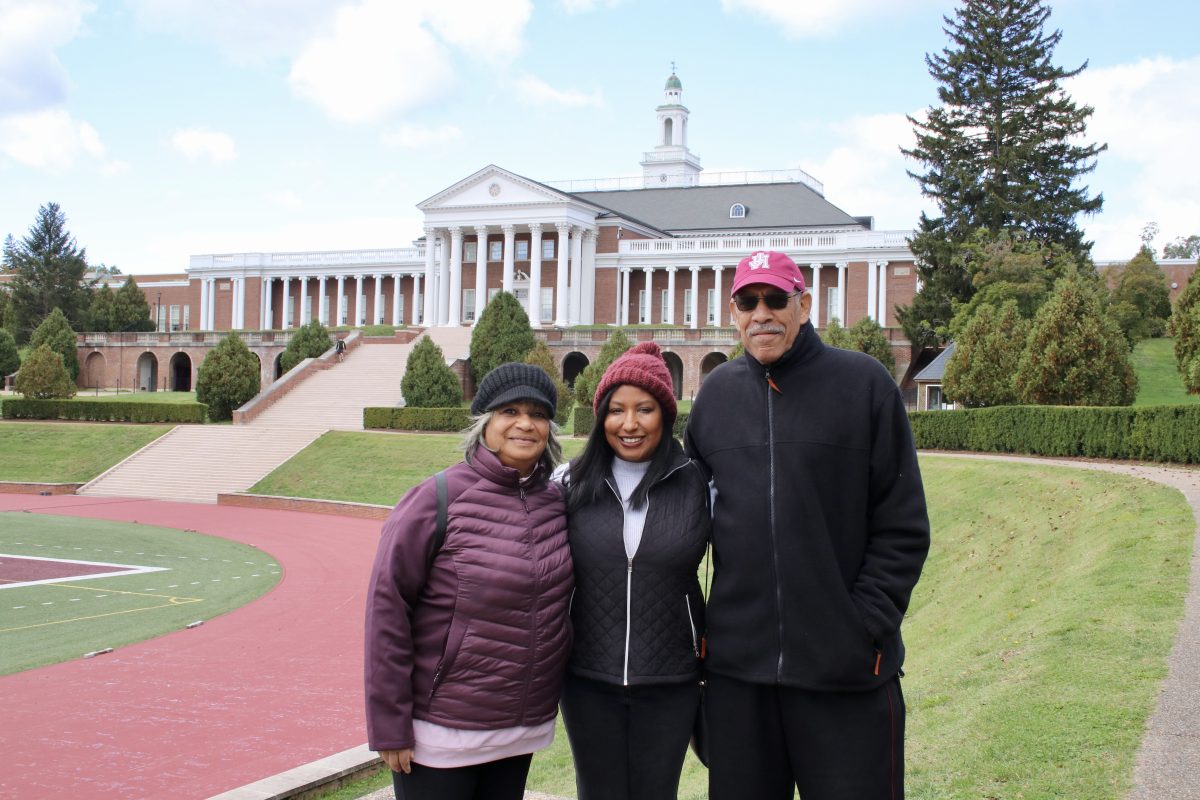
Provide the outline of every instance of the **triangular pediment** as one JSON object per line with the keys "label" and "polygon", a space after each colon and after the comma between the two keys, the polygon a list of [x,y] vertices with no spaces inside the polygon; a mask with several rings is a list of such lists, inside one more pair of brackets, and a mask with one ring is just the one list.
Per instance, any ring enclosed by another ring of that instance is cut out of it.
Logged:
{"label": "triangular pediment", "polygon": [[513,205],[560,204],[572,202],[572,197],[542,184],[493,165],[489,166],[458,182],[418,204],[418,208],[425,212],[461,208],[482,208]]}

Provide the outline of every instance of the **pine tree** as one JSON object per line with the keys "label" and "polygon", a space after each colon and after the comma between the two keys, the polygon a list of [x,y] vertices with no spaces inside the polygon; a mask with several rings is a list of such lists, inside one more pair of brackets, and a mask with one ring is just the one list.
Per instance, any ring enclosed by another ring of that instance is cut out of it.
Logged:
{"label": "pine tree", "polygon": [[1017,400],[1014,378],[1025,344],[1029,322],[1022,317],[1016,300],[1009,300],[998,310],[992,305],[982,304],[956,339],[955,349],[946,366],[943,385],[947,397],[967,407],[981,407],[1015,404]]}
{"label": "pine tree", "polygon": [[61,356],[72,381],[76,378],[79,370],[77,356],[77,337],[60,308],[54,308],[36,329],[30,339],[32,349],[45,344]]}
{"label": "pine tree", "polygon": [[1169,330],[1174,339],[1174,350],[1177,366],[1188,392],[1192,394],[1200,394],[1200,269],[1196,269],[1192,274],[1183,292],[1177,297],[1169,325]]}
{"label": "pine tree", "polygon": [[576,401],[580,405],[590,407],[594,406],[596,388],[608,367],[621,355],[634,345],[623,330],[619,328],[612,331],[607,341],[602,347],[597,359],[586,366],[576,378],[573,389]]}
{"label": "pine tree", "polygon": [[864,317],[845,331],[853,348],[873,357],[885,366],[889,372],[895,372],[895,359],[889,341],[878,323],[868,317]]}
{"label": "pine tree", "polygon": [[1039,310],[1034,320],[1015,374],[1015,386],[1019,400],[1024,403],[1044,405],[1124,406],[1132,404],[1137,392],[1137,380],[1130,360],[1129,347],[1117,323],[1104,313],[1101,303],[1101,288],[1096,280],[1073,272],[1058,282],[1052,295]]}
{"label": "pine tree", "polygon": [[107,283],[103,283],[99,288],[94,291],[89,310],[89,323],[87,330],[98,332],[109,332],[118,330],[114,323],[115,309],[115,300],[114,293]]}
{"label": "pine tree", "polygon": [[440,347],[428,337],[422,337],[410,352],[401,384],[401,391],[406,406],[426,408],[446,408],[460,406],[463,400],[462,389],[459,379],[446,364],[444,354]]}
{"label": "pine tree", "polygon": [[1135,256],[1121,271],[1110,298],[1109,314],[1118,322],[1131,347],[1142,339],[1163,336],[1171,311],[1169,292],[1166,276],[1158,266],[1150,249],[1144,245]]}
{"label": "pine tree", "polygon": [[855,349],[854,345],[846,329],[841,324],[839,319],[835,317],[828,324],[822,337],[823,342],[830,346],[842,349]]}
{"label": "pine tree", "polygon": [[313,319],[294,333],[290,339],[280,360],[281,370],[286,373],[306,358],[316,358],[328,350],[331,345],[331,337],[327,328],[318,319]]}
{"label": "pine tree", "polygon": [[6,376],[13,374],[20,368],[21,364],[17,347],[13,338],[7,330],[0,329],[0,385],[2,385]]}
{"label": "pine tree", "polygon": [[208,416],[211,421],[231,420],[233,411],[256,396],[260,390],[261,380],[259,361],[236,333],[230,332],[209,353],[199,368],[196,383],[197,401],[208,405]]}
{"label": "pine tree", "polygon": [[14,383],[15,390],[27,398],[40,399],[70,398],[76,394],[76,385],[69,375],[60,354],[51,349],[47,344],[40,344],[34,348],[21,366]]}
{"label": "pine tree", "polygon": [[514,295],[508,292],[500,291],[485,307],[472,332],[469,353],[471,372],[477,384],[494,368],[504,363],[523,361],[534,346],[535,339],[526,312]]}
{"label": "pine tree", "polygon": [[557,394],[557,406],[554,420],[561,426],[565,425],[573,402],[573,397],[571,391],[564,381],[559,377],[553,354],[543,340],[537,340],[533,348],[525,359],[525,363],[540,367],[553,380]]}
{"label": "pine tree", "polygon": [[155,331],[155,324],[151,317],[150,306],[144,293],[138,286],[133,276],[128,276],[123,284],[114,294],[112,327],[112,331]]}
{"label": "pine tree", "polygon": [[10,245],[6,243],[4,258],[6,263],[15,274],[11,284],[12,290],[14,335],[19,342],[27,340],[35,326],[55,308],[62,309],[72,327],[86,328],[86,316],[90,302],[91,289],[86,280],[86,250],[77,247],[75,240],[66,229],[66,217],[55,202],[40,207],[37,219],[25,238]]}
{"label": "pine tree", "polygon": [[1077,181],[1095,168],[1095,159],[1107,145],[1080,143],[1093,109],[1075,104],[1062,88],[1061,81],[1079,74],[1088,64],[1069,71],[1053,64],[1053,52],[1061,38],[1061,31],[1044,32],[1050,9],[1040,0],[966,0],[952,18],[944,17],[949,44],[940,55],[926,55],[926,65],[938,84],[939,106],[930,107],[926,121],[910,118],[916,132],[916,146],[902,152],[922,164],[923,171],[908,173],[919,182],[923,194],[936,202],[941,216],[931,218],[923,214],[911,244],[923,285],[912,306],[899,312],[901,322],[912,344],[927,347],[943,335],[955,302],[966,302],[974,294],[963,264],[954,262],[959,247],[980,228],[992,232],[1021,230],[1034,240],[1061,245],[1071,253],[1085,257],[1090,246],[1075,222],[1078,215],[1099,212],[1103,196],[1093,196]]}

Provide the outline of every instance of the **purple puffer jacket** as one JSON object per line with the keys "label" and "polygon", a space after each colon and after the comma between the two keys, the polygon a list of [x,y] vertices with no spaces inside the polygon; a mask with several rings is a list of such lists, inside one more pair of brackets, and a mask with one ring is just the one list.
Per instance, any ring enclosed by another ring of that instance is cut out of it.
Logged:
{"label": "purple puffer jacket", "polygon": [[436,488],[431,477],[403,496],[384,524],[367,597],[365,679],[368,742],[373,751],[413,748],[413,718],[457,729],[491,730],[540,724],[554,718],[572,638],[566,609],[574,583],[561,490],[540,473],[522,490],[516,470],[503,466],[494,454],[479,446],[468,460],[447,469],[449,509],[446,539],[430,570],[426,567],[436,519]]}

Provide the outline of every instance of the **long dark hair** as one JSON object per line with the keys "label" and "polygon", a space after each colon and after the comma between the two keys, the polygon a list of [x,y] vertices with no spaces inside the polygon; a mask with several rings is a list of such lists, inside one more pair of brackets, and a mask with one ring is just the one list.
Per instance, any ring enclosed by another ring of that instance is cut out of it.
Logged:
{"label": "long dark hair", "polygon": [[[573,512],[599,499],[601,493],[609,491],[605,484],[611,472],[612,462],[615,455],[607,440],[604,425],[613,395],[620,385],[613,387],[602,397],[597,415],[583,452],[569,463],[570,470],[567,497],[568,513]],[[663,430],[659,443],[651,458],[649,468],[635,489],[630,499],[630,505],[635,508],[644,506],[651,486],[663,477],[670,468],[676,446],[673,436],[672,423],[655,400],[663,419]]]}

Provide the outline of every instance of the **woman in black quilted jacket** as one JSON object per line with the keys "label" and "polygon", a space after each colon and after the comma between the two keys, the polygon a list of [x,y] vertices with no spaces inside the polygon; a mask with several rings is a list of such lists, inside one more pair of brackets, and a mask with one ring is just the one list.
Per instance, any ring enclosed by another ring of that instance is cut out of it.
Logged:
{"label": "woman in black quilted jacket", "polygon": [[575,639],[560,707],[575,760],[579,800],[674,800],[698,708],[703,631],[703,597],[696,574],[707,546],[711,524],[707,480],[699,467],[687,458],[671,433],[677,412],[670,374],[656,343],[637,344],[608,368],[596,389],[596,423],[583,453],[559,474],[567,490],[570,544],[577,585],[571,608]]}

